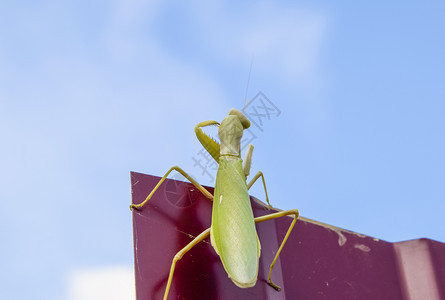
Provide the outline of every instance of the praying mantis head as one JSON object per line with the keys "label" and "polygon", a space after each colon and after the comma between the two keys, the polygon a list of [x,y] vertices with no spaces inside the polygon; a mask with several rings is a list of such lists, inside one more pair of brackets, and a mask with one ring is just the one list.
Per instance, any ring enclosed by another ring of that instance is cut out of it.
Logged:
{"label": "praying mantis head", "polygon": [[220,140],[220,155],[227,155],[240,157],[240,147],[241,139],[243,135],[243,130],[250,127],[250,122],[243,113],[235,109],[231,109],[228,116],[222,121],[219,127],[218,133]]}
{"label": "praying mantis head", "polygon": [[[204,147],[218,163],[219,160],[219,155],[226,155],[240,157],[240,146],[243,130],[250,127],[250,122],[244,114],[240,111],[232,108],[227,117],[225,117],[221,124],[215,121],[205,121],[196,125],[195,130],[198,139]],[[214,140],[202,131],[202,127],[210,126],[212,125],[219,126],[218,133],[221,145]]]}

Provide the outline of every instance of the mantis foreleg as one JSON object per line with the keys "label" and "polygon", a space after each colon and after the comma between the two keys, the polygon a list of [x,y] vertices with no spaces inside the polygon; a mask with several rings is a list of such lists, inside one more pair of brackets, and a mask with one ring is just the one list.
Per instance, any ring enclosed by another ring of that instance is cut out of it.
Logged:
{"label": "mantis foreleg", "polygon": [[269,208],[273,208],[272,207],[269,201],[268,196],[266,185],[263,173],[260,170],[252,179],[247,185],[247,188],[250,189],[251,187],[256,181],[260,176],[262,179],[263,184],[265,192],[266,200],[268,204]]}
{"label": "mantis foreleg", "polygon": [[137,209],[145,205],[151,198],[155,192],[167,177],[173,170],[175,170],[181,174],[193,184],[199,190],[209,199],[213,201],[213,195],[209,192],[197,182],[189,175],[187,173],[177,166],[173,166],[173,167],[168,170],[168,171],[162,178],[151,192],[143,202],[139,204],[134,204],[130,205],[130,209],[136,208]]}
{"label": "mantis foreleg", "polygon": [[290,234],[298,218],[299,214],[298,210],[296,209],[292,209],[294,210],[283,211],[264,216],[259,217],[255,218],[255,223],[263,222],[264,221],[273,219],[288,215],[294,215],[294,218],[281,244],[275,256],[275,257],[270,266],[269,274],[268,279],[268,284],[277,290],[281,290],[281,288],[273,283],[272,284],[271,277],[272,270],[280,253]]}

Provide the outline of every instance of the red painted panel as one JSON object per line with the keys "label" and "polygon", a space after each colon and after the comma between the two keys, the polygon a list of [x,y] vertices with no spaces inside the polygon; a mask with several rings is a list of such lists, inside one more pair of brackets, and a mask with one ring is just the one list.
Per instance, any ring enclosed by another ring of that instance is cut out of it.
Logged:
{"label": "red painted panel", "polygon": [[[418,295],[443,296],[445,287],[445,244],[425,239],[392,244],[387,242],[303,218],[299,219],[274,269],[272,280],[283,288],[279,293],[266,284],[270,264],[291,222],[291,216],[256,224],[262,248],[258,280],[254,287],[245,289],[235,286],[225,272],[208,238],[189,251],[177,264],[170,292],[169,299],[386,299],[417,299]],[[191,184],[167,179],[143,209],[133,211],[135,270],[137,299],[162,299],[172,260],[175,254],[195,237],[211,225],[211,203]],[[141,203],[161,178],[137,173],[131,173],[132,191],[132,204]],[[266,208],[259,202],[251,198],[255,217],[275,212]],[[434,282],[425,286],[425,278],[418,275],[428,276]],[[212,193],[212,188],[205,187]]]}

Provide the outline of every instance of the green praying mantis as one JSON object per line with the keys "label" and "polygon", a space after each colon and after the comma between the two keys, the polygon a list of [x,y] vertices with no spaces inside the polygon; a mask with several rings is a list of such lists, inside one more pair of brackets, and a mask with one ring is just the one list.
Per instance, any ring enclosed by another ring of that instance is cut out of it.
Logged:
{"label": "green praying mantis", "polygon": [[[254,224],[288,215],[295,216],[270,266],[268,279],[267,283],[278,291],[282,289],[271,281],[271,274],[278,257],[292,230],[297,220],[299,213],[297,209],[282,211],[255,218],[250,203],[248,190],[261,176],[263,183],[267,202],[270,207],[264,176],[260,170],[248,184],[246,179],[250,172],[253,149],[253,145],[249,144],[243,161],[241,157],[241,140],[244,130],[250,127],[250,121],[243,113],[235,109],[231,109],[228,116],[220,123],[213,121],[204,121],[195,126],[195,132],[199,141],[219,165],[216,178],[214,196],[209,192],[178,166],[171,167],[143,202],[139,204],[132,204],[129,209],[139,209],[144,206],[171,172],[175,170],[185,177],[209,199],[213,202],[211,227],[207,229],[197,236],[174,256],[169,275],[163,299],[167,300],[176,264],[186,252],[210,235],[211,244],[220,258],[224,268],[230,278],[238,287],[245,288],[254,286],[257,280],[261,247]],[[203,132],[202,127],[218,125],[219,144]]]}

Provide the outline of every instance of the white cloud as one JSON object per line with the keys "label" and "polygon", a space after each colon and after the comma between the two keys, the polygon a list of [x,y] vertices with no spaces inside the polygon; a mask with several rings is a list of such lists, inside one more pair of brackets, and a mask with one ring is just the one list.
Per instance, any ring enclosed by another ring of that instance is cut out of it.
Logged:
{"label": "white cloud", "polygon": [[116,300],[135,299],[135,293],[134,272],[130,267],[124,266],[112,266],[103,268],[79,270],[71,274],[69,278],[69,291],[68,300]]}

